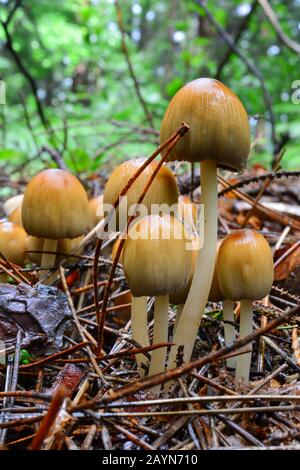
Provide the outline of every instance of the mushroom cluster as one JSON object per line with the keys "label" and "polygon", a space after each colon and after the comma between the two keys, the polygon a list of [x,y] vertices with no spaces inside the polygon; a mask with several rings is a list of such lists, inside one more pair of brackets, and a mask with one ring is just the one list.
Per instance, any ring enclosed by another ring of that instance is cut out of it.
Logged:
{"label": "mushroom cluster", "polygon": [[[40,279],[44,279],[44,273],[72,254],[80,238],[90,230],[94,233],[101,221],[105,227],[107,207],[116,207],[112,237],[107,242],[113,260],[123,245],[119,266],[123,267],[125,278],[130,290],[117,296],[121,312],[124,303],[124,314],[128,319],[128,308],[131,303],[130,314],[132,341],[138,348],[167,342],[171,337],[174,344],[168,352],[166,345],[152,350],[148,364],[144,355],[137,353],[136,360],[140,374],[156,374],[175,366],[179,349],[185,362],[190,361],[199,327],[208,302],[223,303],[224,336],[226,345],[233,343],[237,335],[234,311],[235,303],[239,302],[240,320],[239,336],[251,334],[253,323],[253,302],[268,295],[273,281],[273,257],[268,243],[261,233],[246,229],[234,231],[218,242],[218,168],[239,172],[245,170],[250,149],[250,131],[247,113],[238,97],[222,83],[215,79],[201,78],[184,85],[172,99],[163,118],[160,131],[161,144],[168,142],[182,123],[187,123],[189,131],[178,139],[173,147],[160,147],[163,159],[160,163],[154,159],[134,158],[120,164],[113,170],[106,183],[103,194],[89,199],[81,182],[69,172],[59,169],[45,169],[32,178],[23,194],[6,201],[4,208],[8,221],[0,223],[0,254],[8,261],[23,267],[27,258],[43,268]],[[166,160],[200,163],[201,190],[200,223],[198,207],[185,195],[179,195],[176,178]],[[251,351],[227,360],[227,367],[236,370],[236,380],[250,380]],[[176,317],[171,331],[174,316],[169,307],[176,304]],[[52,283],[56,278],[52,274],[45,282]],[[153,328],[148,326],[153,312]],[[2,274],[1,281],[7,281],[7,274]],[[111,252],[109,243],[116,240]],[[154,297],[154,310],[149,300]],[[116,282],[117,289],[122,285]]]}

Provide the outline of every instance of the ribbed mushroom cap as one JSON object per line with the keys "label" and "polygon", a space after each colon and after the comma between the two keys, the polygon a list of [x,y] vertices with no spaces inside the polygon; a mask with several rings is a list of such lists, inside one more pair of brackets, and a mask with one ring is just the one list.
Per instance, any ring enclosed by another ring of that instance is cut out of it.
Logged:
{"label": "ribbed mushroom cap", "polygon": [[103,213],[103,195],[99,195],[98,197],[95,197],[89,200],[89,206],[91,221],[91,225],[94,226],[102,219],[103,219],[104,214]]}
{"label": "ribbed mushroom cap", "polygon": [[23,228],[20,225],[14,224],[11,222],[2,222],[0,225],[0,251],[5,257],[9,261],[20,266],[24,266],[26,255],[25,251],[27,250],[27,235]]}
{"label": "ribbed mushroom cap", "polygon": [[[176,179],[171,171],[167,166],[163,165],[156,176],[149,189],[142,203],[147,208],[148,214],[151,214],[151,205],[167,204],[169,206],[177,204],[178,198],[178,191]],[[113,205],[121,191],[130,179],[143,164],[145,161],[144,157],[127,161],[116,167],[110,176],[105,186],[103,203]],[[153,160],[133,184],[126,194],[127,200],[127,205],[128,209],[135,204],[136,204],[150,178],[159,163]]]}
{"label": "ribbed mushroom cap", "polygon": [[234,301],[238,301],[243,299],[254,300],[260,299],[268,295],[273,283],[274,271],[272,252],[268,243],[262,235],[253,230],[246,229],[236,231],[227,236],[223,241],[220,247],[218,257],[218,281],[225,298]]}
{"label": "ribbed mushroom cap", "polygon": [[218,277],[218,255],[220,246],[223,240],[218,240],[217,247],[217,255],[216,259],[214,272],[211,286],[208,300],[212,302],[219,302],[225,300],[224,296],[220,288]]}
{"label": "ribbed mushroom cap", "polygon": [[22,226],[22,208],[23,207],[19,206],[12,211],[8,217],[8,220],[11,222],[19,225]]}
{"label": "ribbed mushroom cap", "polygon": [[57,240],[63,238],[75,238],[83,234],[90,227],[90,220],[87,194],[82,185],[76,177],[66,171],[59,169],[48,169],[39,173],[31,180],[26,189],[22,206],[22,219],[24,228],[28,234],[41,238],[45,238]]}
{"label": "ribbed mushroom cap", "polygon": [[238,98],[231,90],[218,80],[207,78],[200,78],[189,83],[179,90],[170,103],[165,113],[161,126],[160,137],[161,144],[177,130],[183,121],[190,125],[190,130],[176,145],[170,153],[170,160],[184,160],[195,162],[206,160],[216,161],[218,166],[235,171],[242,171],[246,166],[247,159],[250,149],[250,131],[247,114],[242,104]]}
{"label": "ribbed mushroom cap", "polygon": [[186,249],[186,244],[190,241],[182,223],[177,219],[171,216],[163,214],[162,216],[154,215],[142,218],[131,227],[124,245],[122,260],[126,279],[134,297],[147,296],[158,296],[180,291],[185,287],[190,277],[192,257],[192,251]]}
{"label": "ribbed mushroom cap", "polygon": [[193,236],[192,241],[191,241],[193,249],[192,250],[192,259],[191,266],[190,277],[184,289],[174,293],[170,294],[170,303],[176,305],[180,304],[184,304],[188,296],[192,281],[192,280],[194,273],[196,261],[199,249],[198,244],[199,246],[199,240],[198,236]]}

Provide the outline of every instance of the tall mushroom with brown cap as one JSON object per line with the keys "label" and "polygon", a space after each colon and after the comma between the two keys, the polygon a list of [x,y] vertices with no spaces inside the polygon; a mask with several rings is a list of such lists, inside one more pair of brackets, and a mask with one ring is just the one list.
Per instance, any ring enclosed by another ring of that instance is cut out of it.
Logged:
{"label": "tall mushroom with brown cap", "polygon": [[[153,215],[142,218],[131,227],[124,245],[122,259],[125,275],[133,296],[132,303],[132,318],[131,316],[133,338],[140,343],[144,343],[148,333],[143,320],[145,314],[142,310],[146,308],[145,299],[149,296],[155,296],[153,340],[154,344],[168,341],[168,320],[169,294],[182,290],[187,284],[190,278],[192,258],[192,251],[186,248],[190,240],[182,222],[170,215],[162,214],[162,216]],[[150,375],[164,371],[166,359],[166,347],[152,351],[152,357],[149,371]]]}
{"label": "tall mushroom with brown cap", "polygon": [[[19,266],[23,267],[25,262],[27,246],[27,235],[23,228],[20,226],[11,222],[2,222],[0,225],[0,253],[9,261]],[[0,282],[7,282],[8,277],[6,273],[0,273]]]}
{"label": "tall mushroom with brown cap", "polygon": [[217,237],[217,167],[225,168],[235,171],[240,171],[245,169],[250,147],[250,132],[247,114],[239,99],[232,91],[219,81],[207,78],[200,78],[189,83],[179,90],[170,103],[166,111],[161,125],[160,138],[162,143],[184,120],[190,126],[190,130],[172,150],[170,154],[170,160],[186,160],[192,162],[201,162],[201,197],[204,208],[204,245],[199,254],[191,287],[174,339],[176,344],[171,355],[170,362],[171,367],[175,364],[176,350],[180,345],[184,345],[184,358],[186,362],[190,359],[195,339],[208,297],[215,264]]}
{"label": "tall mushroom with brown cap", "polygon": [[[148,213],[140,214],[145,216],[154,213],[162,212],[161,205],[164,204],[167,210],[172,206],[177,204],[178,198],[178,191],[176,179],[170,169],[164,164],[159,171],[147,192],[143,200],[143,205]],[[146,159],[142,158],[137,158],[125,162],[115,168],[106,183],[103,196],[103,203],[113,205],[121,191],[136,172],[144,163]],[[123,230],[126,226],[128,215],[128,210],[135,206],[145,187],[158,164],[158,161],[152,161],[145,169],[142,173],[136,180],[126,194],[127,202],[127,207],[121,203],[117,211],[117,225],[116,230]]]}
{"label": "tall mushroom with brown cap", "polygon": [[60,169],[47,169],[37,174],[29,183],[25,191],[22,206],[22,220],[25,231],[30,235],[44,239],[43,248],[44,252],[42,256],[41,265],[49,267],[55,265],[55,260],[58,240],[63,239],[72,239],[80,236],[89,228],[90,220],[87,193],[77,178],[68,172]]}
{"label": "tall mushroom with brown cap", "polygon": [[[218,257],[218,278],[220,286],[225,298],[235,301],[240,301],[240,336],[243,337],[252,333],[253,323],[253,301],[260,299],[268,295],[272,286],[274,274],[273,257],[269,244],[263,236],[254,230],[246,229],[233,232],[224,239],[220,247]],[[249,377],[251,361],[251,352],[237,356],[236,378],[240,380],[248,381]]]}

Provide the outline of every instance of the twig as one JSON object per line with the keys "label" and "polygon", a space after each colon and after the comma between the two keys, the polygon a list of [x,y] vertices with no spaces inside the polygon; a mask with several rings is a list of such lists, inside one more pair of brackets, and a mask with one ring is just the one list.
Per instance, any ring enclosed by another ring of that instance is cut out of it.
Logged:
{"label": "twig", "polygon": [[140,90],[140,86],[133,67],[130,56],[128,48],[126,42],[126,36],[124,28],[121,9],[118,0],[114,0],[115,5],[117,14],[117,20],[121,35],[122,41],[122,48],[128,67],[131,78],[133,82],[137,97],[140,103],[148,121],[151,127],[154,128],[153,118],[142,95]]}
{"label": "twig", "polygon": [[263,9],[269,21],[275,30],[276,34],[283,44],[298,54],[300,54],[300,44],[291,39],[286,35],[281,27],[281,26],[275,13],[268,1],[269,0],[258,0],[259,3]]}

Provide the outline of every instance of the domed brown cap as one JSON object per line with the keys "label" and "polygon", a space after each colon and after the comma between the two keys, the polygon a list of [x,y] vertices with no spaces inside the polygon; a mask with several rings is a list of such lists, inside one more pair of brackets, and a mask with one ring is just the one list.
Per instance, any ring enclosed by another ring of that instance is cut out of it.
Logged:
{"label": "domed brown cap", "polygon": [[27,244],[27,235],[23,228],[20,225],[14,224],[11,222],[2,222],[0,225],[0,251],[5,257],[9,261],[20,266],[24,266],[26,256]]}
{"label": "domed brown cap", "polygon": [[273,283],[274,272],[272,252],[268,243],[262,235],[253,230],[245,229],[247,230],[237,230],[226,237],[221,244],[218,255],[217,266],[219,284],[225,298],[233,301],[237,301],[245,299],[252,300],[260,299],[268,295]]}
{"label": "domed brown cap", "polygon": [[19,206],[12,211],[8,217],[8,220],[11,222],[22,226],[22,210],[21,206]]}
{"label": "domed brown cap", "polygon": [[[134,297],[147,296],[156,296],[163,295],[182,290],[190,279],[192,256],[192,251],[186,249],[186,243],[190,243],[183,225],[178,219],[168,215],[153,215],[142,218],[131,227],[124,245],[122,259],[125,275],[132,293]],[[136,234],[140,234],[139,238]]]}
{"label": "domed brown cap", "polygon": [[41,238],[55,239],[56,240],[63,238],[75,238],[83,234],[90,227],[90,217],[87,194],[82,185],[76,177],[66,171],[59,169],[49,169],[43,171],[38,174],[31,180],[26,189],[22,206],[22,219],[24,228],[28,234]]}
{"label": "domed brown cap", "polygon": [[161,125],[160,138],[161,143],[171,136],[180,126],[184,120],[191,128],[172,150],[170,156],[170,160],[184,160],[195,162],[206,160],[216,161],[218,166],[235,171],[240,171],[245,169],[250,148],[250,131],[247,114],[242,104],[236,95],[222,83],[214,79],[200,78],[189,83],[179,90],[170,103],[166,111]]}
{"label": "domed brown cap", "polygon": [[[151,214],[151,204],[166,204],[170,206],[177,204],[178,198],[178,191],[176,179],[171,171],[167,166],[163,165],[159,171],[146,194],[142,204],[147,207],[148,214]],[[144,163],[146,159],[142,158],[138,158],[127,161],[116,167],[110,176],[105,186],[103,203],[113,205],[121,191],[130,179]],[[159,163],[153,160],[146,168],[133,184],[126,194],[128,209],[135,204],[136,204],[150,178]]]}

